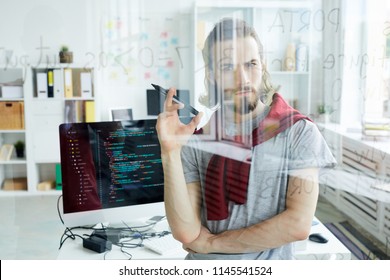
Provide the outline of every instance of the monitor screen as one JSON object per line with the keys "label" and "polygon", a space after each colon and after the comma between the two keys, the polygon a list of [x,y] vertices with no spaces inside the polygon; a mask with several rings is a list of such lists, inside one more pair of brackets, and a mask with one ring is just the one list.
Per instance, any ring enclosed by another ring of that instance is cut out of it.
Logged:
{"label": "monitor screen", "polygon": [[[163,112],[163,107],[165,99],[165,96],[161,94],[157,91],[154,89],[147,89],[147,114],[150,116],[156,116]],[[177,89],[176,92],[178,98],[182,101],[188,104],[190,104],[190,94],[189,90],[185,90]],[[189,111],[185,110],[179,110],[179,116],[182,117],[190,117],[191,115]]]}
{"label": "monitor screen", "polygon": [[63,218],[66,226],[90,225],[100,223],[118,223],[155,215],[164,215],[163,196],[163,189],[164,179],[160,153],[160,147],[155,128],[156,120],[148,120],[120,121],[88,123],[69,123],[60,125],[61,168],[63,184],[62,188],[63,198]]}
{"label": "monitor screen", "polygon": [[112,120],[115,121],[133,120],[133,118],[132,109],[128,108],[114,108],[116,109],[111,109]]}

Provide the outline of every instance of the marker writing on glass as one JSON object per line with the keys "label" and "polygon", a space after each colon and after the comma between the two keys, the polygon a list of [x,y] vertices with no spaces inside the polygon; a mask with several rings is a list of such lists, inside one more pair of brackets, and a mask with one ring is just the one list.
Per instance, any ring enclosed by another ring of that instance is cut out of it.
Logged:
{"label": "marker writing on glass", "polygon": [[[173,96],[173,98],[174,102],[183,104],[185,109],[189,110],[195,116],[199,114],[199,112],[194,108],[191,105],[187,104],[179,99],[177,96]],[[153,84],[151,84],[155,89],[157,91],[162,94],[166,97],[168,92],[169,91],[157,85]]]}

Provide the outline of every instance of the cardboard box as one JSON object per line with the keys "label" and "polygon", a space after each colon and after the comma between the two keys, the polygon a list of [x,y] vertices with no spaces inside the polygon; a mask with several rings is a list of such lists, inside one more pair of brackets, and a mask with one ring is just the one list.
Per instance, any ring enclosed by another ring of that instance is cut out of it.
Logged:
{"label": "cardboard box", "polygon": [[0,129],[24,129],[24,103],[19,101],[7,102],[2,101],[1,103],[0,101]]}
{"label": "cardboard box", "polygon": [[1,90],[2,94],[2,98],[23,98],[23,90],[22,86],[2,86]]}
{"label": "cardboard box", "polygon": [[8,179],[5,179],[3,183],[3,190],[9,191],[16,190],[27,190],[27,178],[12,178]]}
{"label": "cardboard box", "polygon": [[55,181],[51,181],[47,180],[49,181],[44,181],[39,183],[37,187],[37,190],[40,191],[46,191],[55,189]]}

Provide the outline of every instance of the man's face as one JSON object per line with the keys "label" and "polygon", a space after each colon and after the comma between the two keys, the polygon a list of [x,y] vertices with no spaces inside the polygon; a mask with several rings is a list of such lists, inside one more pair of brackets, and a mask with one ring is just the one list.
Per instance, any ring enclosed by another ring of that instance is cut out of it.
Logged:
{"label": "man's face", "polygon": [[215,61],[214,59],[215,78],[218,88],[223,94],[224,102],[228,101],[232,101],[235,114],[244,115],[248,114],[254,110],[260,100],[260,88],[262,80],[262,67],[260,57],[258,50],[258,46],[254,38],[250,37],[246,37],[227,41],[217,42],[214,47]]}

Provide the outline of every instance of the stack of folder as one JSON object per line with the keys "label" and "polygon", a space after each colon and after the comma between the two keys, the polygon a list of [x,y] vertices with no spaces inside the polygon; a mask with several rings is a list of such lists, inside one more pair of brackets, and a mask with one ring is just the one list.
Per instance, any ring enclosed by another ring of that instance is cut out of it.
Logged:
{"label": "stack of folder", "polygon": [[85,101],[67,100],[65,103],[65,122],[68,123],[89,122],[94,122],[95,120],[95,106],[94,101],[90,100]]}
{"label": "stack of folder", "polygon": [[59,97],[71,98],[78,97],[88,99],[93,98],[92,85],[92,73],[87,71],[88,72],[78,69],[66,68],[62,70],[60,69],[41,69],[37,70],[36,75],[37,94],[35,95],[39,98],[61,98]]}
{"label": "stack of folder", "polygon": [[92,73],[90,72],[81,71],[81,72],[77,69],[66,68],[64,71],[64,84],[65,98],[69,98],[78,97],[86,99],[93,98],[92,87]]}
{"label": "stack of folder", "polygon": [[363,128],[363,132],[364,136],[369,137],[390,137],[390,119],[386,118],[381,118],[377,119],[367,119],[364,121]]}

